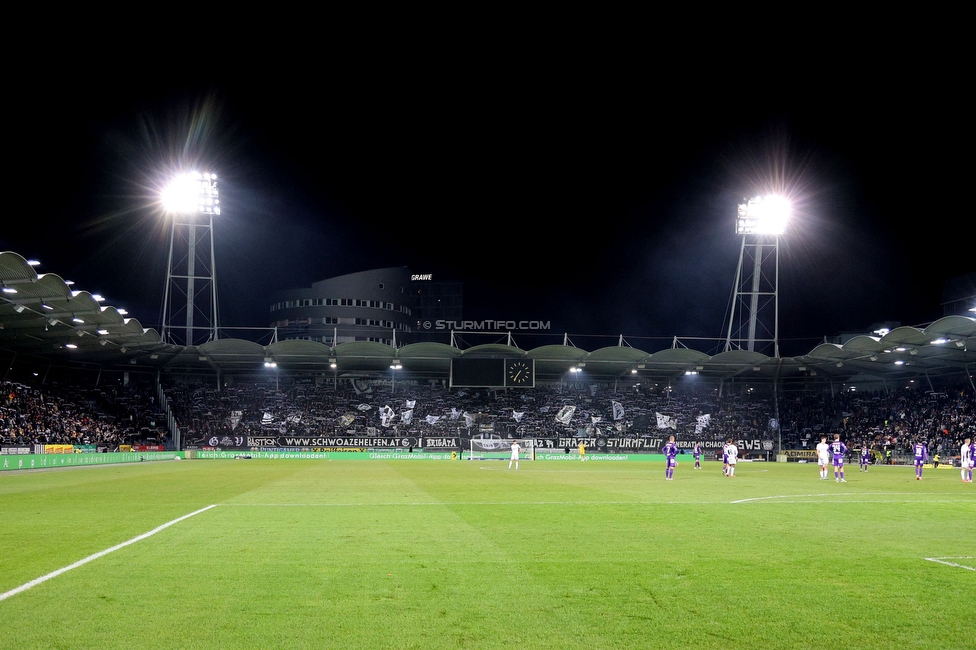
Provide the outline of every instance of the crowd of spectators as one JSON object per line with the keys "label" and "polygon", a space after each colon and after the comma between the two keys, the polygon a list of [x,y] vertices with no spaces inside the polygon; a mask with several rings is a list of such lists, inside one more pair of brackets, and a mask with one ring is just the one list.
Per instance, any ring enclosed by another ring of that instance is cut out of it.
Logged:
{"label": "crowd of spectators", "polygon": [[976,398],[972,390],[956,390],[944,392],[908,390],[868,394],[846,392],[835,395],[823,394],[805,394],[781,400],[780,405],[784,447],[813,449],[821,435],[840,433],[850,447],[867,445],[876,452],[908,453],[915,442],[926,442],[931,454],[956,455],[965,437],[976,439]]}
{"label": "crowd of spectators", "polygon": [[[783,449],[812,449],[823,435],[839,433],[852,449],[867,445],[878,453],[905,454],[917,440],[927,443],[931,454],[954,455],[965,437],[976,439],[976,398],[972,390],[930,391],[907,390],[874,394],[813,392],[791,393],[779,398],[778,413],[770,399],[741,393],[639,386],[617,391],[610,385],[575,382],[514,390],[450,389],[439,382],[340,381],[292,380],[246,382],[217,390],[213,382],[179,381],[164,389],[182,432],[184,445],[205,445],[211,437],[260,435],[469,437],[487,433],[505,438],[615,437],[622,438],[656,437],[673,434],[682,440],[775,439],[781,434]],[[0,446],[28,446],[38,444],[94,445],[111,450],[123,444],[166,444],[164,418],[149,379],[126,385],[87,386],[70,382],[31,385],[0,381]]]}
{"label": "crowd of spectators", "polygon": [[[221,390],[199,383],[180,383],[166,389],[186,444],[199,444],[215,436],[237,436],[283,434],[302,436],[341,435],[370,436],[471,436],[485,431],[516,438],[557,438],[567,436],[658,437],[665,433],[705,440],[769,437],[770,406],[767,400],[685,393],[664,389],[615,391],[612,386],[572,383],[514,390],[450,389],[440,384],[342,381],[338,383],[290,382],[279,387],[274,381],[243,384]],[[572,417],[565,422],[567,407],[572,407]],[[659,422],[669,427],[662,432]]]}
{"label": "crowd of spectators", "polygon": [[81,384],[56,382],[35,386],[3,380],[0,384],[0,446],[30,446],[41,444],[93,445],[108,451],[116,450],[121,444],[164,444],[165,429],[161,425],[163,421],[149,383],[120,386],[87,387]]}

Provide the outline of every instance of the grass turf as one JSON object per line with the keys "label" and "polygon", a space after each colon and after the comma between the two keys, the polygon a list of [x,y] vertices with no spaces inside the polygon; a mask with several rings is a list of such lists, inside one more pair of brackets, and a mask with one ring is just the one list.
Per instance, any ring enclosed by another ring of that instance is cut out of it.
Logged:
{"label": "grass turf", "polygon": [[213,503],[218,506],[0,602],[0,647],[35,648],[469,648],[514,647],[613,648],[813,648],[972,647],[973,570],[925,561],[930,557],[976,567],[976,490],[960,481],[958,470],[928,470],[920,483],[909,467],[872,467],[869,474],[847,471],[848,484],[818,480],[815,465],[740,463],[735,479],[724,478],[716,462],[697,472],[684,460],[670,483],[663,479],[663,463],[523,462],[517,473],[498,461],[193,461],[0,474],[0,594]]}

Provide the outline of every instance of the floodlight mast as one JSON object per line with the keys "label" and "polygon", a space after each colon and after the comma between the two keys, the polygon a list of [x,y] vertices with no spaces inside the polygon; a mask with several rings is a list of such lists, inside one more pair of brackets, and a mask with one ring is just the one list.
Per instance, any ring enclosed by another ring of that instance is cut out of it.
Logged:
{"label": "floodlight mast", "polygon": [[[221,214],[216,174],[193,172],[176,176],[163,191],[161,198],[164,210],[172,219],[167,275],[164,296],[161,336],[164,342],[188,346],[201,344],[218,338],[218,321],[213,230],[213,216]],[[185,297],[185,306],[174,299],[182,293]]]}
{"label": "floodlight mast", "polygon": [[790,203],[784,197],[756,197],[738,205],[735,234],[742,236],[742,243],[731,303],[725,350],[744,349],[755,352],[758,343],[760,351],[772,347],[772,356],[779,358],[778,325],[779,236],[784,233],[790,213]]}

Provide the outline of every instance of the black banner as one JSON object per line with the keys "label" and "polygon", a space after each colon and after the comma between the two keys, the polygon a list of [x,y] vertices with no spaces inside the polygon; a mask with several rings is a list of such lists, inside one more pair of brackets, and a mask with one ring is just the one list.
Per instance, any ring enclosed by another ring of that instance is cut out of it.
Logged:
{"label": "black banner", "polygon": [[208,447],[216,449],[327,449],[331,450],[352,449],[356,450],[373,449],[403,449],[450,450],[466,448],[467,443],[456,437],[381,437],[359,436],[269,436],[254,435],[250,436],[215,436],[206,440]]}

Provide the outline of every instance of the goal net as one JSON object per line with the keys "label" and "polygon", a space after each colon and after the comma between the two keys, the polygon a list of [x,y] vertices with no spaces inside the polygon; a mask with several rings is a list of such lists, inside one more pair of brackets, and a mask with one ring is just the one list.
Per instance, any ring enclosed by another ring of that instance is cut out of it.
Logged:
{"label": "goal net", "polygon": [[528,439],[472,438],[470,444],[469,460],[510,460],[512,456],[512,442],[517,443],[520,447],[519,460],[536,460],[535,440]]}

